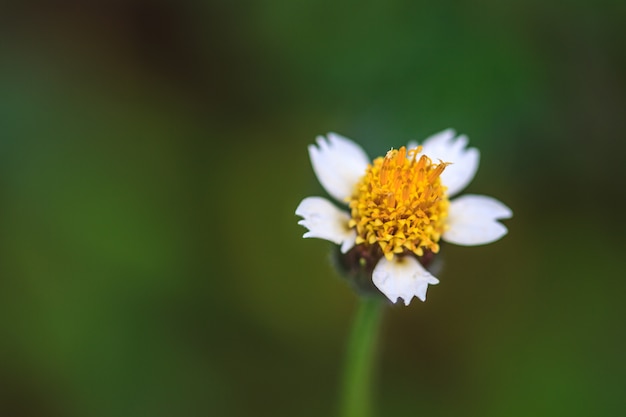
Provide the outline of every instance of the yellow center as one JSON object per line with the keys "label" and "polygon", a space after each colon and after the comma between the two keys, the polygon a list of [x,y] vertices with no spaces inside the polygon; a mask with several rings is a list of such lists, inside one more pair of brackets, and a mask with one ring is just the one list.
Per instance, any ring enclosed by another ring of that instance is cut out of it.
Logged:
{"label": "yellow center", "polygon": [[369,166],[357,186],[354,195],[348,200],[351,213],[350,227],[356,227],[357,235],[356,244],[379,245],[385,257],[390,260],[394,255],[410,251],[421,257],[426,249],[436,253],[440,250],[438,242],[445,228],[445,220],[447,216],[449,203],[446,193],[446,187],[442,185],[440,176],[448,164],[440,161],[437,165],[428,157],[422,154],[417,160],[417,156],[421,151],[421,147],[407,151],[404,146],[397,150],[390,150],[385,157],[379,157]]}

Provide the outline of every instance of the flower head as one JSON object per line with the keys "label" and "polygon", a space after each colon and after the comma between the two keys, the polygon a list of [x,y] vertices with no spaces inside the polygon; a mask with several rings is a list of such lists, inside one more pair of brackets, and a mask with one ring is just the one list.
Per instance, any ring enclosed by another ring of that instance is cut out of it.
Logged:
{"label": "flower head", "polygon": [[392,150],[371,162],[364,151],[356,144],[348,139],[333,133],[317,138],[317,145],[308,146],[313,167],[318,179],[331,196],[348,207],[349,211],[342,210],[326,199],[319,197],[305,197],[296,210],[296,214],[304,218],[298,222],[309,230],[303,236],[326,239],[339,245],[348,262],[355,261],[362,266],[371,265],[371,282],[394,303],[401,297],[407,306],[414,295],[424,302],[428,285],[440,282],[425,268],[440,248],[439,240],[462,245],[479,245],[496,241],[507,233],[507,228],[497,220],[512,217],[512,211],[499,201],[486,196],[468,195],[449,200],[472,180],[478,167],[479,155],[477,148],[467,148],[468,139],[464,136],[456,136],[453,130],[449,129],[429,137],[420,147],[415,143]]}

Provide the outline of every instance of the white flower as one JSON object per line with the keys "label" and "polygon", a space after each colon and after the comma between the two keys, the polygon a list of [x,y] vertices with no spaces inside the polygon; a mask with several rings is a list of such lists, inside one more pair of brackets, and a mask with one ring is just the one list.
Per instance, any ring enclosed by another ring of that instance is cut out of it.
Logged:
{"label": "white flower", "polygon": [[393,150],[371,162],[363,149],[349,139],[333,133],[317,138],[317,146],[309,145],[309,152],[313,168],[320,182],[330,195],[340,202],[348,204],[349,211],[342,210],[323,197],[306,197],[296,209],[296,214],[304,218],[298,222],[309,230],[303,236],[325,239],[340,245],[343,254],[354,248],[378,260],[372,272],[372,283],[394,303],[401,297],[407,306],[414,296],[425,302],[428,285],[439,283],[418,260],[430,253],[438,253],[440,239],[455,244],[469,246],[491,243],[503,237],[508,231],[498,220],[512,217],[512,211],[498,200],[483,195],[466,195],[448,200],[467,186],[476,173],[479,162],[479,151],[474,148],[467,148],[468,140],[466,136],[456,136],[454,130],[449,129],[429,137],[420,147],[415,143]]}

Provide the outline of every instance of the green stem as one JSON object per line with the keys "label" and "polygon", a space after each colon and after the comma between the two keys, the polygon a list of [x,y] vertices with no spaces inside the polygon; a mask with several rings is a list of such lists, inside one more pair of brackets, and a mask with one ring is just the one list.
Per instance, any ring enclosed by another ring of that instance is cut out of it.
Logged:
{"label": "green stem", "polygon": [[347,353],[343,384],[343,393],[340,416],[345,417],[370,417],[372,413],[372,396],[371,392],[373,361],[375,354],[378,330],[382,315],[382,304],[380,300],[373,298],[362,298],[357,313],[350,336]]}

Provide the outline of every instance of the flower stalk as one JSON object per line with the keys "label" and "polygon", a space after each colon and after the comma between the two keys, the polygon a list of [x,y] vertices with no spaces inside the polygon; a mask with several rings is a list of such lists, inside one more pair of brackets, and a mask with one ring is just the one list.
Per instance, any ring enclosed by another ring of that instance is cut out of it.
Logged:
{"label": "flower stalk", "polygon": [[374,362],[376,354],[378,334],[382,316],[383,304],[379,297],[361,297],[356,316],[353,325],[348,343],[346,360],[343,380],[340,417],[371,417],[373,412],[372,389]]}

